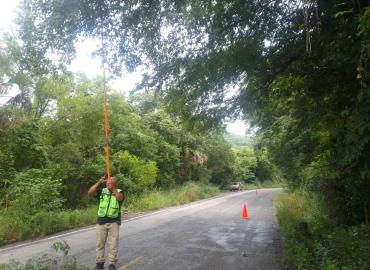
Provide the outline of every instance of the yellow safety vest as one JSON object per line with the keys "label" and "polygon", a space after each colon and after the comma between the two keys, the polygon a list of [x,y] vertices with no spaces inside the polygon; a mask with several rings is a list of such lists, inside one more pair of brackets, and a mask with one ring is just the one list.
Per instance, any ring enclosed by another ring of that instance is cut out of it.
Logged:
{"label": "yellow safety vest", "polygon": [[[110,192],[109,188],[104,188],[101,193],[99,198],[99,202],[98,217],[100,217],[117,218],[119,215],[120,208],[119,206],[119,202],[116,198],[114,194]],[[116,190],[119,192],[122,190]]]}

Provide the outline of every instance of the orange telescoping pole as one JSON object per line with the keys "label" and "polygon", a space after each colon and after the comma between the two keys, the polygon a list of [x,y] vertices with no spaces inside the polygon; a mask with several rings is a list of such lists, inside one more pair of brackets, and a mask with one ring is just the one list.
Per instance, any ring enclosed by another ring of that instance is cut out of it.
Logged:
{"label": "orange telescoping pole", "polygon": [[107,102],[107,97],[105,92],[104,99],[104,115],[105,129],[106,147],[105,152],[106,150],[106,166],[107,174],[108,180],[107,178],[108,184],[110,181],[110,162],[109,143],[109,130],[108,121]]}
{"label": "orange telescoping pole", "polygon": [[105,69],[105,50],[104,37],[103,32],[104,34],[103,24],[103,20],[101,23],[101,34],[102,54],[102,60],[103,80],[104,101],[104,122],[105,132],[106,146],[105,150],[106,154],[106,164],[107,180],[109,184],[110,182],[110,175],[111,177],[110,170],[110,163],[109,142],[109,124],[108,120],[107,101],[106,78]]}

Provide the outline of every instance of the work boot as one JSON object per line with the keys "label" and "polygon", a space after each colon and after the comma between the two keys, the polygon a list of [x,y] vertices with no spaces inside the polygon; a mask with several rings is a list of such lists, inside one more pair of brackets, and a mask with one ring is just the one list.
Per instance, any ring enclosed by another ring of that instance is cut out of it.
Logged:
{"label": "work boot", "polygon": [[104,270],[104,262],[100,263],[96,263],[96,268],[95,266],[94,270]]}
{"label": "work boot", "polygon": [[110,264],[109,266],[109,270],[116,270],[116,266],[114,264]]}

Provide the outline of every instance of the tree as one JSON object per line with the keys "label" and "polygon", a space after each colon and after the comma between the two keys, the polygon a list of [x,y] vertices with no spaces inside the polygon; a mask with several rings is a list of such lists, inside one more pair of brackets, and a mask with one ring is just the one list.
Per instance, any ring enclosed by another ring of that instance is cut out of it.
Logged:
{"label": "tree", "polygon": [[235,156],[235,162],[233,166],[234,181],[254,182],[256,180],[256,174],[255,176],[256,171],[257,163],[256,157],[252,148],[246,147],[238,147],[240,148],[235,148],[233,149]]}
{"label": "tree", "polygon": [[115,154],[114,159],[115,164],[119,173],[119,178],[123,178],[123,185],[125,192],[132,193],[140,193],[154,186],[156,182],[158,169],[157,168],[156,163],[151,161],[147,162],[135,156],[130,154],[127,150],[123,152],[119,152]]}
{"label": "tree", "polygon": [[61,198],[60,193],[62,186],[60,179],[53,179],[47,170],[32,169],[25,172],[19,173],[12,183],[10,188],[10,192],[12,195],[10,206],[15,208],[13,210],[22,211],[28,216],[32,216],[41,210],[44,211],[48,211],[59,210],[62,206],[64,200]]}
{"label": "tree", "polygon": [[[189,118],[200,120],[218,119],[230,113],[230,108],[234,107],[233,99],[227,98],[230,87],[244,80],[246,74],[264,69],[265,41],[273,39],[277,31],[287,27],[285,20],[293,15],[291,4],[280,1],[265,3],[258,1],[185,1],[127,1],[123,3],[111,0],[101,1],[52,1],[44,2],[27,0],[23,2],[24,17],[19,19],[21,25],[29,24],[24,31],[31,27],[35,36],[43,41],[40,46],[43,50],[52,49],[73,57],[74,51],[74,43],[81,35],[99,39],[102,34],[100,28],[104,26],[103,35],[108,42],[108,50],[109,66],[118,74],[124,66],[131,71],[141,65],[153,66],[152,74],[145,75],[141,87],[148,86],[161,90],[166,90],[165,95],[174,107],[178,108],[178,112]],[[36,24],[36,18],[40,23]]]}
{"label": "tree", "polygon": [[47,164],[46,150],[47,150],[42,137],[40,133],[40,127],[38,122],[30,120],[25,122],[20,126],[15,128],[11,133],[11,138],[14,138],[14,140],[8,141],[10,148],[11,152],[14,157],[14,168],[19,171],[25,170],[31,168],[44,168]]}
{"label": "tree", "polygon": [[232,151],[231,146],[224,138],[222,134],[212,133],[207,137],[205,144],[205,152],[207,159],[207,169],[211,172],[211,176],[210,181],[213,183],[222,187],[225,187],[229,185],[232,179],[233,173],[233,165],[235,157]]}

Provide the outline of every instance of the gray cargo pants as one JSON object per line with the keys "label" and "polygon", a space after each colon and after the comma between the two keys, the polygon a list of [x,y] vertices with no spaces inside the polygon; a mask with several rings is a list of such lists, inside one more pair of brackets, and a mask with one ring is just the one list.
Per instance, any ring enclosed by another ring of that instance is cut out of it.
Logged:
{"label": "gray cargo pants", "polygon": [[97,224],[96,229],[97,242],[96,243],[96,263],[104,263],[105,261],[104,257],[105,249],[105,245],[108,239],[109,249],[109,257],[108,255],[109,264],[115,264],[117,260],[118,249],[119,239],[119,225],[115,222],[113,223]]}

